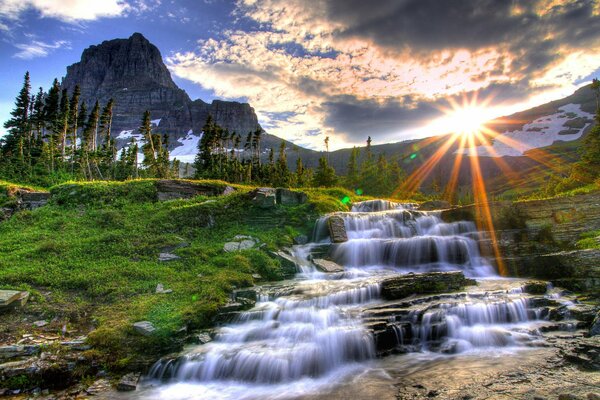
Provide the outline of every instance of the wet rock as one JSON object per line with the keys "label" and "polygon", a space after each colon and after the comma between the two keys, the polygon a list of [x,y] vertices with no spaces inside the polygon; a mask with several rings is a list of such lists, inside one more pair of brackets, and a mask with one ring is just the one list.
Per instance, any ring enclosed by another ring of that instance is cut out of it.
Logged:
{"label": "wet rock", "polygon": [[440,200],[430,200],[432,201],[427,201],[419,205],[419,210],[426,211],[448,209],[452,207],[450,203],[446,201]]}
{"label": "wet rock", "polygon": [[458,271],[450,272],[435,272],[429,273],[400,275],[384,279],[381,284],[381,293],[383,298],[390,300],[404,298],[414,294],[421,294],[440,293],[456,291],[462,289],[464,286],[477,284],[474,280],[466,278],[462,272]]}
{"label": "wet rock", "polygon": [[30,356],[36,354],[40,351],[40,345],[8,345],[6,346],[0,346],[0,360],[6,360],[14,358]]}
{"label": "wet rock", "polygon": [[348,239],[344,221],[342,217],[335,215],[333,215],[328,218],[328,226],[331,239],[332,243],[339,243],[346,242]]}
{"label": "wet rock", "polygon": [[262,187],[264,188],[258,188],[251,192],[250,193],[251,198],[254,205],[260,208],[267,209],[276,207],[276,190],[273,188],[268,188]]}
{"label": "wet rock", "polygon": [[86,393],[93,396],[102,393],[109,391],[111,389],[111,385],[109,381],[108,380],[103,378],[104,379],[99,379],[97,380],[90,386],[86,389],[85,390]]}
{"label": "wet rock", "polygon": [[332,273],[343,272],[344,270],[343,266],[340,265],[332,261],[327,260],[323,259],[315,259],[314,258],[313,263],[320,271],[328,273]]}
{"label": "wet rock", "polygon": [[547,290],[547,283],[542,281],[527,281],[523,287],[523,291],[530,294],[545,294]]}
{"label": "wet rock", "polygon": [[172,261],[180,259],[180,257],[172,253],[168,253],[164,252],[165,253],[160,253],[159,256],[158,261],[161,262],[165,262]]}
{"label": "wet rock", "polygon": [[122,377],[118,384],[117,385],[117,390],[120,391],[133,391],[137,389],[137,386],[140,378],[140,374],[135,373],[131,373]]}
{"label": "wet rock", "polygon": [[589,331],[589,335],[591,336],[595,336],[600,335],[600,311],[598,311],[593,321]]}
{"label": "wet rock", "polygon": [[156,329],[152,323],[148,321],[140,321],[133,324],[133,327],[136,332],[144,336],[150,336]]}
{"label": "wet rock", "polygon": [[293,243],[297,245],[303,245],[308,243],[308,237],[305,235],[299,235],[293,238]]}
{"label": "wet rock", "polygon": [[209,333],[205,332],[202,332],[196,335],[196,337],[197,343],[201,344],[205,344],[212,341],[212,339]]}
{"label": "wet rock", "polygon": [[282,188],[276,188],[276,200],[277,204],[281,205],[285,205],[294,206],[303,204],[307,202],[308,198],[305,192],[297,191],[293,191],[288,189]]}
{"label": "wet rock", "polygon": [[288,278],[294,276],[298,270],[298,263],[295,257],[291,253],[288,249],[283,249],[278,251],[272,251],[270,254],[280,262],[281,267],[284,277]]}

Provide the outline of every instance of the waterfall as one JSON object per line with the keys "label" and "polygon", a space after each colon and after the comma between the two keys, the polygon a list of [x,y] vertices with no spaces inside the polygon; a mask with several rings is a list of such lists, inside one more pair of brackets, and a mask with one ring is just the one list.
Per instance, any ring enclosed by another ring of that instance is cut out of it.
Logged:
{"label": "waterfall", "polygon": [[[333,244],[329,239],[327,216],[319,219],[314,226],[313,243],[296,247],[296,257],[300,259],[299,273],[291,288],[257,296],[258,301],[252,309],[240,313],[234,321],[218,329],[213,342],[196,346],[178,358],[161,360],[152,367],[148,378],[168,382],[183,382],[239,389],[238,397],[252,398],[246,392],[264,393],[264,385],[279,385],[327,377],[348,366],[376,358],[380,339],[374,336],[372,325],[382,324],[390,327],[395,347],[415,350],[441,352],[459,352],[479,348],[519,346],[534,339],[534,335],[520,327],[533,319],[539,319],[548,315],[543,309],[534,307],[518,287],[504,291],[437,296],[419,299],[403,305],[384,303],[380,296],[380,281],[387,277],[404,273],[459,270],[472,277],[495,277],[495,271],[479,252],[477,241],[479,235],[473,222],[444,222],[439,213],[419,211],[415,205],[373,200],[354,204],[351,212],[333,214],[343,219],[349,241]],[[328,249],[330,258],[346,268],[345,273],[329,274],[316,272],[310,260],[316,248]]]}

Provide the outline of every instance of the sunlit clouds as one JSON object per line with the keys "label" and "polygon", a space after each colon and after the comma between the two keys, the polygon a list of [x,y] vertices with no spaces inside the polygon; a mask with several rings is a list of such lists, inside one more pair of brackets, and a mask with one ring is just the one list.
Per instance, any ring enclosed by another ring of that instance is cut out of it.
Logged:
{"label": "sunlit clouds", "polygon": [[[331,149],[362,143],[368,134],[378,143],[444,133],[443,124],[432,126],[431,121],[443,117],[439,107],[449,107],[466,95],[494,96],[494,101],[478,115],[494,118],[530,105],[568,94],[599,67],[600,33],[596,2],[556,2],[548,1],[503,3],[487,1],[454,2],[452,10],[446,2],[416,1],[399,2],[379,0],[374,2],[323,0],[307,2],[298,0],[239,0],[234,14],[240,28],[225,31],[218,37],[199,41],[196,50],[175,53],[166,58],[174,75],[193,81],[225,98],[246,100],[255,108],[261,121],[272,133],[318,149],[324,136],[331,136]],[[370,130],[354,129],[342,121],[358,119],[362,115],[369,120]]]}

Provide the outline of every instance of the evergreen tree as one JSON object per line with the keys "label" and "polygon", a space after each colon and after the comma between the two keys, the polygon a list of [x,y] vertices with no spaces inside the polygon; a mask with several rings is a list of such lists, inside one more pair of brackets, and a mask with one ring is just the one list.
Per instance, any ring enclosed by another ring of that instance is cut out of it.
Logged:
{"label": "evergreen tree", "polygon": [[72,158],[71,163],[72,172],[73,172],[75,161],[75,157],[77,149],[77,142],[79,122],[79,109],[80,89],[79,85],[76,85],[73,92],[72,96],[70,100],[70,109],[69,122],[71,134],[70,137]]}
{"label": "evergreen tree", "polygon": [[335,171],[328,163],[326,157],[321,157],[319,160],[319,164],[317,168],[313,177],[313,186],[318,187],[330,187],[335,185],[337,181]]}
{"label": "evergreen tree", "polygon": [[[24,81],[23,86],[16,99],[14,109],[10,112],[11,118],[5,122],[4,127],[8,130],[8,134],[2,139],[1,145],[3,158],[11,158],[23,165],[25,160],[24,147],[25,143],[31,131],[30,118],[29,119],[30,103],[30,92],[31,88],[29,71],[24,75]],[[21,164],[19,168],[25,167]]]}
{"label": "evergreen tree", "polygon": [[70,109],[70,103],[67,90],[63,89],[60,102],[59,127],[59,139],[61,154],[61,164],[65,161],[67,145],[67,137],[69,129]]}
{"label": "evergreen tree", "polygon": [[352,190],[356,190],[359,185],[359,172],[358,161],[360,154],[360,148],[354,147],[350,155],[347,167],[346,186]]}

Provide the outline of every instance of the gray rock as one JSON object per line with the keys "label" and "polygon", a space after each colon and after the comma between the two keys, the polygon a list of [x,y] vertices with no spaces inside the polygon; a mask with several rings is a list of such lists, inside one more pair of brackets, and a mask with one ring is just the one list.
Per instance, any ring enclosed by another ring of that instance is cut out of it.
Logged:
{"label": "gray rock", "polygon": [[37,327],[43,327],[47,325],[48,325],[49,322],[45,320],[39,320],[34,322],[33,321],[33,325]]}
{"label": "gray rock", "polygon": [[30,296],[30,293],[25,291],[5,290],[0,290],[0,314],[4,311],[9,311],[15,308],[21,307],[25,306]]}
{"label": "gray rock", "polygon": [[49,192],[28,191],[20,190],[19,192],[19,196],[21,200],[21,208],[31,210],[41,207],[47,204],[50,199],[51,195]]}
{"label": "gray rock", "polygon": [[226,186],[222,194],[223,195],[228,195],[233,193],[237,190],[236,189],[230,186]]}
{"label": "gray rock", "polygon": [[591,336],[595,336],[600,335],[600,311],[598,311],[593,321],[589,331],[589,335]]}
{"label": "gray rock", "polygon": [[276,190],[273,188],[258,188],[250,193],[252,200],[253,204],[260,208],[267,209],[276,207]]}
{"label": "gray rock", "polygon": [[274,251],[270,253],[273,257],[279,260],[283,273],[285,277],[293,277],[297,273],[298,269],[298,263],[295,257],[288,252],[282,250]]}
{"label": "gray rock", "polygon": [[89,386],[86,390],[85,388],[85,392],[92,396],[97,395],[101,393],[109,391],[111,389],[111,385],[109,381],[104,378],[96,380],[91,386]]}
{"label": "gray rock", "polygon": [[442,293],[456,291],[462,289],[464,286],[476,284],[474,280],[466,278],[462,272],[458,271],[452,271],[450,272],[436,272],[416,274],[412,273],[404,275],[400,275],[384,279],[381,283],[381,294],[384,299],[391,300],[405,298],[414,294],[421,294]]}
{"label": "gray rock", "polygon": [[182,258],[172,253],[160,253],[159,256],[158,261],[161,262],[165,262],[177,260]]}
{"label": "gray rock", "polygon": [[299,235],[293,238],[293,243],[297,245],[303,245],[308,243],[308,237],[305,235]]}
{"label": "gray rock", "polygon": [[202,332],[198,334],[197,333],[196,338],[199,344],[205,344],[212,341],[212,339],[209,333],[207,332]]}
{"label": "gray rock", "polygon": [[0,360],[6,360],[14,358],[24,357],[39,353],[40,349],[40,345],[28,345],[24,346],[20,345],[9,345],[5,346],[0,346]]}
{"label": "gray rock", "polygon": [[133,324],[133,327],[136,332],[144,336],[150,336],[156,329],[152,323],[148,321],[140,321]]}
{"label": "gray rock", "polygon": [[332,243],[339,243],[346,242],[348,239],[343,218],[337,215],[333,215],[328,218],[328,226],[331,239]]}
{"label": "gray rock", "polygon": [[[195,182],[186,180],[164,179],[156,181],[157,194],[158,200],[163,201],[177,199],[185,199],[192,198],[199,195],[208,196],[216,196],[224,194],[224,190],[222,185],[206,183],[204,182]],[[235,190],[228,185],[225,189],[230,188]]]}
{"label": "gray rock", "polygon": [[140,374],[134,373],[129,373],[121,378],[121,379],[117,385],[117,390],[120,391],[133,391],[137,389],[137,386],[140,378]]}
{"label": "gray rock", "polygon": [[223,248],[225,252],[232,252],[250,249],[255,247],[258,243],[258,240],[249,236],[243,235],[236,235],[234,238],[235,241],[225,243]]}
{"label": "gray rock", "polygon": [[323,259],[314,259],[313,262],[317,268],[323,272],[330,273],[344,272],[344,268],[335,262]]}
{"label": "gray rock", "polygon": [[262,280],[262,276],[259,274],[252,274],[252,278],[256,280]]}
{"label": "gray rock", "polygon": [[171,289],[165,289],[163,285],[160,283],[158,284],[157,284],[155,292],[158,294],[166,294],[171,293],[174,291]]}
{"label": "gray rock", "polygon": [[281,188],[276,188],[276,203],[280,205],[293,206],[300,205],[306,203],[308,199],[306,193],[299,191],[293,191],[289,189]]}

